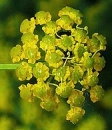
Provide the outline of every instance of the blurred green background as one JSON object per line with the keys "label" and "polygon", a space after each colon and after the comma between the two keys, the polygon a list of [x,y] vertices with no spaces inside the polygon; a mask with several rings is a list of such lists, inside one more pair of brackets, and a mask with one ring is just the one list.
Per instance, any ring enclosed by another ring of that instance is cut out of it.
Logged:
{"label": "blurred green background", "polygon": [[89,95],[85,95],[86,99],[84,106],[86,110],[86,114],[79,124],[74,125],[68,121],[65,120],[65,115],[69,108],[66,104],[66,101],[62,99],[60,103],[59,107],[56,111],[52,112],[47,112],[41,109],[39,105],[39,101],[38,100],[32,103],[27,102],[22,100],[19,95],[19,91],[18,86],[22,84],[23,82],[18,81],[13,70],[0,70],[0,129],[3,130],[51,130],[53,129],[60,130],[111,130],[112,128],[112,50],[112,8],[112,0],[0,0],[0,63],[11,63],[11,61],[9,53],[11,48],[20,42],[21,32],[20,34],[19,28],[21,23],[25,18],[29,18],[33,17],[35,13],[41,10],[49,11],[51,13],[54,20],[57,18],[57,14],[60,9],[65,6],[70,6],[81,11],[84,15],[83,20],[83,25],[85,26],[87,25],[89,29],[89,34],[92,35],[95,31],[105,36],[107,40],[107,47],[106,51],[100,53],[105,57],[106,61],[106,65],[104,69],[100,73],[99,80],[100,78],[100,83],[106,91],[104,98],[100,102],[93,104],[89,99]]}

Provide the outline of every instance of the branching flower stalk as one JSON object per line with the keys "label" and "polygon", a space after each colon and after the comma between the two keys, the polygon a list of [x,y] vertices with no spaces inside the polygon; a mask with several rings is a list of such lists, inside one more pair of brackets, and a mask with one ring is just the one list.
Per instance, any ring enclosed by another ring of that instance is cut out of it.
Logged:
{"label": "branching flower stalk", "polygon": [[[103,56],[101,56],[100,51],[106,50],[106,39],[102,34],[94,33],[91,38],[88,34],[88,27],[86,26],[83,28],[80,26],[82,22],[82,15],[79,10],[74,9],[70,7],[66,6],[60,10],[58,14],[59,18],[55,21],[51,21],[51,15],[49,12],[41,11],[37,12],[30,20],[26,19],[22,21],[20,28],[20,32],[23,34],[21,38],[21,45],[17,44],[16,46],[12,48],[10,54],[13,64],[3,64],[5,65],[0,64],[0,68],[5,69],[15,69],[17,77],[20,81],[29,80],[35,76],[37,82],[34,84],[29,83],[25,85],[26,84],[19,85],[20,94],[21,98],[30,102],[34,101],[34,98],[39,98],[41,101],[40,106],[44,109],[48,111],[52,111],[57,109],[59,101],[59,97],[66,98],[67,102],[70,106],[70,110],[66,113],[66,120],[70,120],[74,124],[78,122],[85,114],[85,109],[84,111],[83,106],[85,99],[84,94],[87,90],[90,94],[90,100],[94,103],[100,100],[104,94],[104,91],[101,85],[98,84],[98,77],[99,73],[105,65],[105,60]],[[40,25],[44,35],[41,39],[41,34],[36,34]],[[82,85],[82,89],[78,88],[78,84]]]}

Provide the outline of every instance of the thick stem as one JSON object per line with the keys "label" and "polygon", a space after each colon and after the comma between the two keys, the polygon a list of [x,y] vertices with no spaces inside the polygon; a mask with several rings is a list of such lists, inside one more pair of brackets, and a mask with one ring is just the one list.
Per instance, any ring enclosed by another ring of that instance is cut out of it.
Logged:
{"label": "thick stem", "polygon": [[8,70],[9,69],[10,70],[15,69],[20,65],[18,64],[0,64],[0,70]]}

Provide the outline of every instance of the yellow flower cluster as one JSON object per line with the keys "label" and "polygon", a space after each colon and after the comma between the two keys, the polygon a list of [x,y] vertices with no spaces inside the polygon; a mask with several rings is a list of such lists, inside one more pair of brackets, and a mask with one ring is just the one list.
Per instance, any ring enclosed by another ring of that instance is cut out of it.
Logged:
{"label": "yellow flower cluster", "polygon": [[[79,10],[74,9],[70,7],[66,6],[60,10],[58,14],[59,18],[55,21],[51,21],[51,15],[49,12],[41,11],[36,13],[30,20],[26,19],[22,22],[20,28],[20,32],[23,33],[21,40],[22,44],[17,46],[13,47],[10,53],[13,63],[17,62],[20,64],[16,70],[16,74],[19,80],[23,81],[24,80],[29,80],[32,78],[36,78],[36,82],[32,85],[30,82],[26,85],[23,84],[19,87],[20,91],[20,97],[28,101],[33,101],[35,96],[41,100],[40,106],[44,109],[48,111],[55,110],[58,106],[59,101],[58,97],[66,98],[67,102],[70,106],[70,109],[66,115],[66,119],[71,121],[72,123],[76,123],[82,118],[86,111],[82,108],[85,100],[84,94],[86,91],[90,92],[90,98],[93,103],[100,100],[104,94],[104,90],[103,90],[102,86],[98,85],[98,77],[99,73],[105,65],[105,60],[103,56],[99,52],[106,49],[106,40],[104,36],[97,34],[99,33],[94,33],[91,38],[88,34],[88,27],[86,26],[83,28],[78,26],[82,23],[82,15]],[[39,34],[35,34],[38,30],[38,26],[41,26],[44,34],[42,38]]]}

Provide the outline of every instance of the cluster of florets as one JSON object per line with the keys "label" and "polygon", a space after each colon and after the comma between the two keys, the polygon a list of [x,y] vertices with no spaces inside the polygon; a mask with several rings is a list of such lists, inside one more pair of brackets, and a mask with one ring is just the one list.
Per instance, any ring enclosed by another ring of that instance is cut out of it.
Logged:
{"label": "cluster of florets", "polygon": [[[106,40],[104,36],[97,34],[99,33],[94,33],[91,38],[88,35],[88,29],[86,25],[84,28],[78,27],[82,22],[82,14],[77,10],[70,7],[65,7],[60,10],[58,14],[59,18],[55,21],[51,21],[51,15],[49,12],[41,11],[36,13],[30,20],[26,19],[22,22],[20,28],[20,32],[24,34],[21,36],[22,45],[17,45],[13,47],[10,53],[13,63],[17,62],[20,64],[16,71],[18,79],[22,81],[26,80],[30,80],[31,78],[35,77],[37,81],[35,84],[28,83],[27,85],[23,84],[19,87],[20,91],[20,96],[24,99],[29,101],[33,101],[35,97],[39,98],[41,101],[40,106],[47,111],[51,111],[56,109],[58,105],[59,101],[59,96],[67,99],[67,103],[70,105],[70,109],[66,115],[66,119],[71,121],[73,123],[77,123],[82,117],[85,113],[83,106],[85,99],[84,94],[86,91],[90,93],[90,98],[92,102],[96,102],[100,100],[104,94],[104,90],[103,90],[101,85],[98,85],[98,77],[99,73],[105,65],[105,59],[101,56],[100,51],[106,49],[105,44],[106,46]],[[41,39],[41,36],[34,33],[39,30],[37,29],[41,25],[44,35]],[[81,85],[82,87],[77,88]]]}

